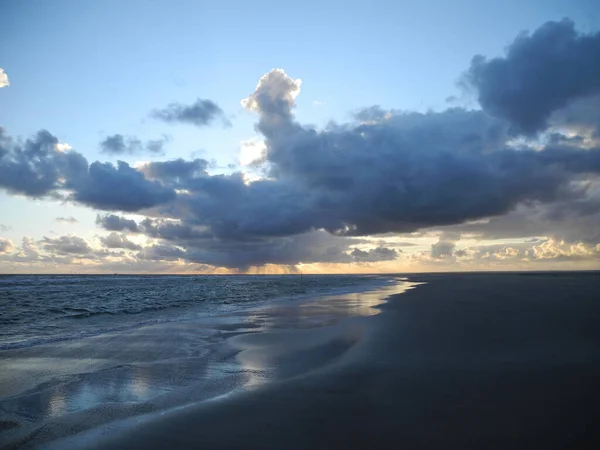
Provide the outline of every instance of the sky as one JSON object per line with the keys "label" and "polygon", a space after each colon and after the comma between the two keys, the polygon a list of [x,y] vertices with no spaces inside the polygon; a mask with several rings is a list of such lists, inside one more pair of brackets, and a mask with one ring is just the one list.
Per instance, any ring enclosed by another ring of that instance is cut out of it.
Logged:
{"label": "sky", "polygon": [[0,273],[360,273],[494,270],[565,270],[600,269],[600,5],[594,0],[337,2],[145,1],[0,1]]}

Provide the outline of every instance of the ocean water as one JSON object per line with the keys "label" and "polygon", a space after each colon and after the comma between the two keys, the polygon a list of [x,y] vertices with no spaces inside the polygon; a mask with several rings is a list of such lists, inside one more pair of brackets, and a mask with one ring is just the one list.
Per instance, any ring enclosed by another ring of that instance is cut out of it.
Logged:
{"label": "ocean water", "polygon": [[146,324],[182,320],[225,313],[258,306],[267,302],[292,300],[305,296],[319,295],[327,293],[342,293],[371,288],[389,282],[389,277],[373,276],[337,276],[333,275],[281,276],[53,276],[2,275],[0,279],[0,350],[27,347],[54,341],[79,338]]}

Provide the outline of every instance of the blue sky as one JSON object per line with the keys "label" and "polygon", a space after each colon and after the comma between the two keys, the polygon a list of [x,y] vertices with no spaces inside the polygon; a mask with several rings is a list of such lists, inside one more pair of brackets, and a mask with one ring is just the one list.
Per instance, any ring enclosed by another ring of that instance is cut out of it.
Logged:
{"label": "blue sky", "polygon": [[[96,2],[64,1],[0,2],[0,64],[12,84],[0,90],[0,125],[14,138],[26,138],[44,128],[92,162],[124,160],[130,162],[199,157],[215,162],[209,173],[231,172],[227,165],[237,163],[241,141],[259,136],[255,129],[256,115],[243,109],[239,101],[252,93],[260,77],[274,68],[283,68],[290,77],[302,79],[301,93],[296,100],[295,116],[298,122],[323,127],[330,121],[347,122],[354,111],[376,104],[385,109],[415,111],[442,110],[454,104],[479,109],[476,99],[457,88],[457,81],[475,55],[500,56],[521,30],[534,30],[545,22],[570,17],[581,32],[589,33],[599,29],[600,17],[594,0],[477,1],[473,0],[372,2],[305,1],[298,3],[275,1],[239,2],[158,1]],[[1,236],[18,243],[26,235],[38,240],[52,231],[59,235],[72,233],[89,238],[99,232],[94,225],[97,210],[49,199],[30,199],[1,192],[2,214],[0,221],[6,227]],[[175,102],[189,104],[199,98],[216,101],[233,125],[227,128],[218,122],[208,128],[166,123],[150,118],[149,112]],[[100,153],[99,141],[117,133],[138,138],[143,141],[168,137],[163,156],[136,155],[115,157]],[[68,224],[55,222],[56,217],[74,216],[80,223]],[[449,104],[450,95],[458,99]]]}

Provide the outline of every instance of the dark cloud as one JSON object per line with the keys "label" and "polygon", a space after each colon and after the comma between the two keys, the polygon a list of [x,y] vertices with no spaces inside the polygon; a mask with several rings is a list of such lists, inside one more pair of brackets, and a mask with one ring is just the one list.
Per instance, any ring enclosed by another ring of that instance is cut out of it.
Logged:
{"label": "dark cloud", "polygon": [[56,217],[55,221],[59,222],[73,224],[78,222],[79,221],[75,218],[71,216],[67,217]]}
{"label": "dark cloud", "polygon": [[[549,121],[550,125],[556,128],[564,128],[579,133],[590,134],[592,138],[600,140],[600,95],[596,95],[590,97],[582,98],[571,102],[568,106],[557,111],[550,117]],[[567,138],[567,143],[576,144],[582,143],[583,139],[582,136],[576,135]]]}
{"label": "dark cloud", "polygon": [[151,219],[148,218],[140,222],[139,227],[143,233],[151,237],[174,241],[188,241],[208,238],[212,239],[213,234],[211,233],[186,224],[177,223],[169,220]]}
{"label": "dark cloud", "polygon": [[184,249],[171,245],[158,244],[143,248],[138,254],[138,258],[145,260],[159,260],[172,261],[187,257],[186,256],[186,252]]}
{"label": "dark cloud", "polygon": [[272,237],[243,241],[220,239],[207,239],[200,241],[186,242],[187,253],[185,259],[198,263],[244,270],[252,266],[259,266],[267,264],[294,265],[301,262],[310,263],[350,263],[356,261],[349,253],[349,246],[361,242],[330,235],[323,231],[314,231],[293,236],[279,237]]}
{"label": "dark cloud", "polygon": [[509,46],[505,57],[488,59],[480,55],[473,58],[471,66],[466,74],[465,80],[477,89],[479,101],[484,110],[496,117],[508,120],[519,133],[532,134],[546,128],[548,120],[553,112],[565,107],[573,100],[600,92],[600,33],[584,34],[576,31],[574,23],[567,18],[559,22],[548,22],[530,34],[523,33]]}
{"label": "dark cloud", "polygon": [[109,231],[123,231],[127,230],[131,232],[137,233],[139,230],[137,224],[134,220],[126,219],[122,217],[112,214],[107,214],[103,215],[97,215],[96,220],[96,224],[100,226]]}
{"label": "dark cloud", "polygon": [[460,238],[460,234],[455,232],[449,231],[444,231],[440,236],[437,243],[432,244],[431,249],[431,257],[435,259],[440,259],[452,257],[456,244],[456,243]]}
{"label": "dark cloud", "polygon": [[206,170],[209,164],[205,159],[196,159],[189,161],[179,159],[161,162],[151,162],[143,165],[139,170],[148,178],[177,183],[198,176],[207,175]]}
{"label": "dark cloud", "polygon": [[159,182],[146,179],[143,174],[122,161],[118,161],[116,167],[109,163],[94,162],[90,165],[88,176],[81,180],[75,182],[72,186],[74,190],[72,197],[75,201],[103,210],[119,210],[132,212],[151,207],[174,200],[175,192],[172,188],[164,186]]}
{"label": "dark cloud", "polygon": [[129,155],[138,154],[146,152],[151,154],[160,155],[164,154],[164,145],[166,142],[166,138],[162,140],[153,140],[149,141],[145,144],[140,140],[134,137],[126,137],[120,134],[116,134],[107,137],[102,141],[100,142],[101,152],[106,154],[115,155]]}
{"label": "dark cloud", "polygon": [[136,211],[165,203],[175,198],[175,192],[172,188],[163,186],[160,182],[146,179],[142,173],[132,168],[126,162],[118,161],[116,167],[109,163],[94,162],[88,168],[88,162],[82,155],[74,151],[62,151],[57,147],[58,139],[43,129],[33,139],[29,139],[22,143],[14,141],[0,129],[0,186],[10,192],[35,197],[51,196],[60,197],[62,192],[69,192],[68,198],[95,208],[129,211]]}
{"label": "dark cloud", "polygon": [[76,177],[87,171],[87,162],[83,156],[74,152],[61,152],[57,147],[58,139],[45,130],[39,131],[34,137],[23,142],[18,142],[6,135],[4,129],[0,126],[0,186],[11,193],[20,194],[32,197],[42,197],[62,187],[62,179],[67,176]]}
{"label": "dark cloud", "polygon": [[44,249],[52,253],[62,255],[85,255],[91,253],[92,250],[88,243],[80,237],[68,235],[70,236],[62,236],[52,239],[53,238],[44,237],[41,242]]}
{"label": "dark cloud", "polygon": [[600,221],[600,193],[591,191],[585,197],[555,202],[548,204],[540,204],[522,205],[507,214],[489,218],[485,220],[445,227],[447,230],[475,236],[480,239],[513,239],[523,237],[548,236],[558,240],[573,242],[581,241],[589,244],[600,243],[600,229],[598,225]]}
{"label": "dark cloud", "polygon": [[482,112],[453,108],[440,113],[390,113],[374,123],[354,123],[332,126],[322,132],[302,126],[293,120],[292,109],[299,84],[278,69],[262,78],[256,91],[243,104],[259,113],[258,129],[265,135],[267,148],[266,158],[271,168],[271,179],[245,184],[240,174],[197,178],[187,182],[192,195],[183,199],[195,222],[209,227],[217,237],[224,239],[248,239],[255,237],[292,235],[322,228],[336,234],[355,235],[413,231],[423,227],[444,225],[506,213],[523,201],[554,201],[567,194],[569,181],[600,172],[600,152],[553,146],[543,151],[524,148],[517,151],[507,146],[508,136],[504,127]]}
{"label": "dark cloud", "polygon": [[198,99],[192,105],[185,105],[178,103],[171,103],[166,108],[154,110],[151,114],[151,117],[170,123],[185,123],[201,127],[209,125],[216,119],[220,118],[224,125],[230,126],[230,122],[225,116],[223,111],[217,104],[210,100]]}
{"label": "dark cloud", "polygon": [[[510,137],[504,124],[479,111],[452,108],[442,112],[417,113],[383,112],[378,108],[368,110],[358,123],[333,125],[321,131],[295,123],[292,111],[299,84],[278,69],[262,78],[255,92],[243,104],[259,114],[258,128],[266,138],[266,162],[270,169],[270,178],[247,184],[240,173],[210,176],[204,171],[205,163],[181,160],[147,166],[139,169],[148,176],[189,192],[176,198],[181,212],[172,217],[184,222],[151,220],[139,225],[142,231],[155,238],[171,241],[188,251],[180,258],[205,264],[235,267],[266,264],[293,264],[299,261],[350,262],[366,256],[358,252],[353,256],[346,245],[329,245],[325,251],[313,241],[320,228],[340,236],[416,231],[421,228],[449,225],[508,213],[522,203],[574,204],[587,198],[588,193],[572,184],[596,178],[600,170],[600,151],[579,149],[575,141],[566,146],[555,140],[540,151],[523,146],[517,149],[507,145]],[[452,254],[456,240],[444,238],[432,247],[432,257],[439,258]]]}
{"label": "dark cloud", "polygon": [[395,260],[398,256],[398,252],[396,250],[383,247],[378,247],[366,251],[358,249],[354,249],[350,254],[356,262],[374,262]]}
{"label": "dark cloud", "polygon": [[132,250],[141,250],[141,246],[129,240],[126,235],[116,233],[112,231],[108,236],[100,237],[100,240],[105,247],[113,249],[116,248],[120,248]]}

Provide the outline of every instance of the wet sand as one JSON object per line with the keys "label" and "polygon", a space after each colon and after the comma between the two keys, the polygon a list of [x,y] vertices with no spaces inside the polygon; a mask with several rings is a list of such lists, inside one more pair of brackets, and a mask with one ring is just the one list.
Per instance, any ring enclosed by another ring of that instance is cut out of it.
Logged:
{"label": "wet sand", "polygon": [[[188,311],[179,321],[170,321],[107,332],[98,335],[0,351],[0,448],[29,448],[48,445],[52,442],[75,435],[94,429],[127,425],[127,418],[135,422],[147,420],[148,413],[161,414],[165,411],[258,388],[273,381],[291,378],[331,364],[339,359],[359,342],[366,332],[362,318],[380,313],[376,306],[383,304],[386,296],[404,290],[409,285],[389,276],[376,282],[357,286],[355,292],[343,291],[316,297],[309,295],[267,302],[261,306],[214,315],[194,315]],[[71,448],[79,448],[81,444],[76,441]],[[59,443],[56,448],[65,448],[66,443]]]}
{"label": "wet sand", "polygon": [[104,429],[70,442],[87,448],[104,449],[204,448],[211,449],[403,448],[412,449],[464,448],[557,449],[600,448],[600,274],[561,274],[432,275],[409,278],[429,283],[391,299],[381,315],[368,318],[368,334],[337,363],[262,388]]}

